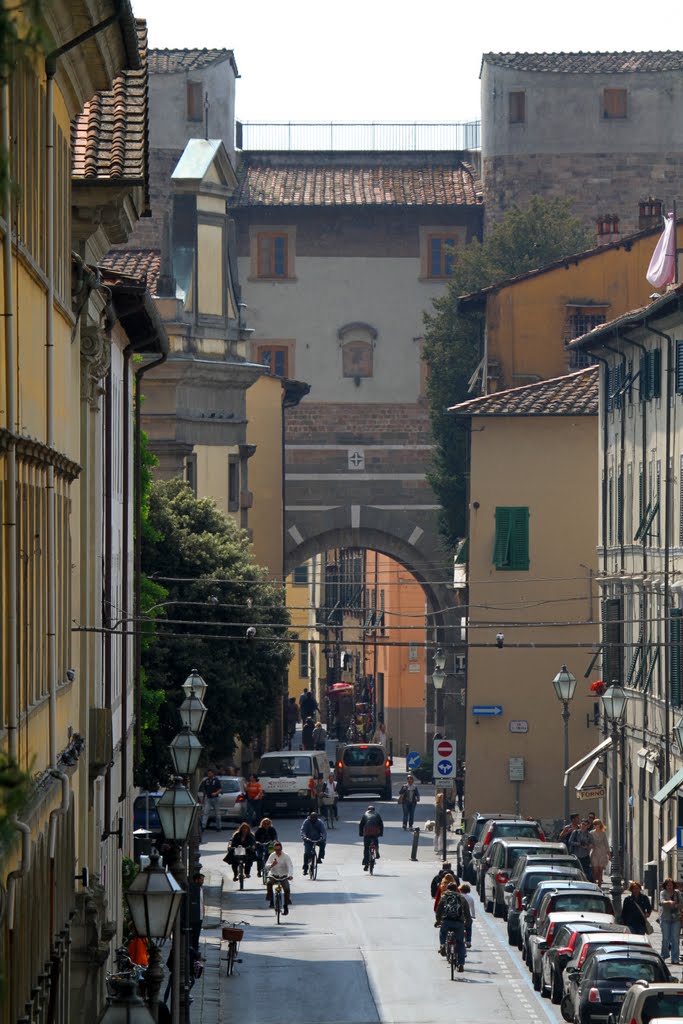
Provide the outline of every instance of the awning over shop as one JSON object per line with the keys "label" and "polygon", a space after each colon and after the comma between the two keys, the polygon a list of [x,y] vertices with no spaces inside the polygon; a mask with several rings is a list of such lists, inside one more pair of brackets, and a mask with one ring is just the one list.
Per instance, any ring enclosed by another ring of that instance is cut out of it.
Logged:
{"label": "awning over shop", "polygon": [[576,788],[577,792],[581,791],[585,786],[587,781],[600,762],[601,759],[599,755],[593,759],[584,773],[576,784]]}
{"label": "awning over shop", "polygon": [[671,839],[666,842],[661,848],[661,860],[665,861],[668,855],[676,846],[676,836],[674,835]]}
{"label": "awning over shop", "polygon": [[680,768],[667,782],[658,792],[654,794],[652,798],[654,802],[660,805],[677,792],[680,787],[683,786],[683,768]]}
{"label": "awning over shop", "polygon": [[580,768],[592,761],[611,746],[612,738],[608,737],[566,770],[564,777],[564,782],[565,788],[568,784],[569,775]]}

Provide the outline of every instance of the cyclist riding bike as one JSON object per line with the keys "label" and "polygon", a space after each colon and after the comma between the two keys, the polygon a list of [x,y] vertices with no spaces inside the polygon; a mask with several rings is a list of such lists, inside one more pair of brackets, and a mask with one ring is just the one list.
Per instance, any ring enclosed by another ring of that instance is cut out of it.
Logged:
{"label": "cyclist riding bike", "polygon": [[272,823],[271,818],[265,817],[261,821],[254,833],[256,848],[257,870],[261,874],[267,858],[272,851],[278,838],[277,832]]}
{"label": "cyclist riding bike", "polygon": [[269,856],[266,866],[268,871],[267,890],[266,899],[272,908],[274,904],[273,897],[273,886],[277,881],[282,887],[285,894],[285,905],[283,911],[284,916],[288,914],[288,909],[291,904],[290,882],[293,878],[293,865],[290,857],[284,853],[280,842],[276,842],[273,853]]}
{"label": "cyclist riding bike", "polygon": [[324,858],[327,836],[327,832],[325,824],[318,816],[317,811],[311,811],[301,826],[300,834],[304,844],[303,874],[307,875],[309,860],[312,852],[316,844],[318,845],[318,861],[322,862]]}
{"label": "cyclist riding bike", "polygon": [[379,847],[379,839],[383,834],[384,827],[382,818],[376,810],[374,805],[369,805],[366,811],[360,820],[359,825],[359,834],[364,840],[363,867],[364,871],[368,871],[370,847],[374,841],[376,848],[376,859],[380,858]]}
{"label": "cyclist riding bike", "polygon": [[441,956],[446,954],[446,939],[449,931],[454,932],[455,938],[457,963],[459,972],[463,972],[466,956],[465,934],[467,928],[471,927],[471,916],[467,900],[458,891],[457,883],[451,882],[440,900],[436,913],[435,927],[439,927],[440,951]]}

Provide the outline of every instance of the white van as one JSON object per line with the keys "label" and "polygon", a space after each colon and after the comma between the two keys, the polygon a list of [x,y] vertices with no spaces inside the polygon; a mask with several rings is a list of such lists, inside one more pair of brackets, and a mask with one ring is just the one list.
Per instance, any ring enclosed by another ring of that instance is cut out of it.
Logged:
{"label": "white van", "polygon": [[263,789],[262,813],[274,817],[292,811],[308,813],[312,810],[319,810],[323,784],[329,771],[327,756],[324,751],[286,751],[269,752],[262,755],[257,771],[257,775]]}

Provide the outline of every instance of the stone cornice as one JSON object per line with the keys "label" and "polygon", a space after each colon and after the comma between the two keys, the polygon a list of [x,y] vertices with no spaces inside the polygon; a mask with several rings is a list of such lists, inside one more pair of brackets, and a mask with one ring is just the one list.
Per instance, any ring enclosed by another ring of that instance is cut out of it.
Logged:
{"label": "stone cornice", "polygon": [[0,427],[0,451],[6,451],[13,445],[21,461],[46,467],[53,466],[58,475],[70,482],[78,478],[82,469],[80,465],[63,454],[35,439],[25,435],[19,435]]}

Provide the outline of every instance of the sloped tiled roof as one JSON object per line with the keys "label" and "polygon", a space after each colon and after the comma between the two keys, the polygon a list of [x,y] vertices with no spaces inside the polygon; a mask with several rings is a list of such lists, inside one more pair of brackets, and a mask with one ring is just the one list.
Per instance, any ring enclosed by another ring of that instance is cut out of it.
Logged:
{"label": "sloped tiled roof", "polygon": [[587,74],[604,74],[673,71],[683,69],[683,51],[645,51],[641,52],[611,52],[545,53],[487,53],[483,55],[482,62],[521,71]]}
{"label": "sloped tiled roof", "polygon": [[156,296],[161,263],[161,254],[159,249],[113,249],[99,262],[102,267],[128,278],[135,278],[146,284],[148,290],[152,296]]}
{"label": "sloped tiled roof", "polygon": [[560,377],[494,393],[451,407],[450,411],[459,416],[568,416],[598,415],[598,366],[591,366],[585,369]]}
{"label": "sloped tiled roof", "polygon": [[668,286],[663,295],[655,293],[652,301],[647,305],[630,310],[572,340],[568,344],[568,348],[587,349],[596,349],[614,338],[619,338],[620,329],[637,327],[675,313],[679,314],[683,305],[683,284]]}
{"label": "sloped tiled roof", "polygon": [[111,90],[99,92],[85,104],[83,111],[73,120],[71,130],[72,156],[72,179],[76,182],[99,181],[140,183],[145,188],[145,211],[149,210],[148,181],[148,84],[147,61],[147,26],[144,20],[136,19],[136,26],[141,67],[136,71],[123,71],[114,81]]}
{"label": "sloped tiled roof", "polygon": [[343,163],[338,160],[330,162],[321,154],[318,164],[308,158],[297,165],[290,160],[286,163],[273,162],[263,157],[245,157],[240,171],[239,183],[231,202],[233,207],[322,206],[417,206],[480,205],[483,201],[480,181],[474,167],[462,161],[399,166],[393,153],[392,160],[385,165],[375,161],[365,163],[362,154],[347,156]]}
{"label": "sloped tiled roof", "polygon": [[148,57],[150,74],[168,74],[191,71],[197,71],[219,61],[228,59],[233,67],[236,77],[238,73],[233,51],[229,49],[150,49]]}

